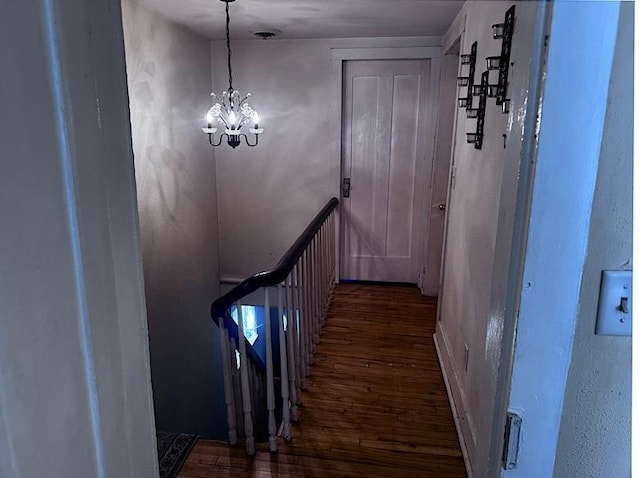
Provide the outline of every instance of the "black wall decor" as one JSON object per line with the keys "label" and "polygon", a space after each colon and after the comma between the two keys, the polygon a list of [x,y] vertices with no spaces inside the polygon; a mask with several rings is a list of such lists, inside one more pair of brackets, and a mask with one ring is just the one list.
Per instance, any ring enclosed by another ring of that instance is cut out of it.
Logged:
{"label": "black wall decor", "polygon": [[473,133],[467,133],[467,142],[474,144],[475,149],[482,149],[484,130],[484,124],[487,94],[489,85],[488,84],[488,71],[484,71],[481,76],[481,85],[474,85],[473,92],[479,96],[479,101],[478,108],[470,110],[475,112],[474,116],[467,116],[476,118],[476,131]]}
{"label": "black wall decor", "polygon": [[[467,133],[467,142],[474,144],[476,149],[481,149],[482,145],[484,124],[484,113],[486,102],[486,86],[474,84],[477,54],[477,41],[472,44],[470,53],[461,55],[461,64],[469,66],[468,76],[457,77],[458,87],[467,87],[466,96],[458,97],[458,106],[466,109],[467,118],[472,119],[476,119],[476,131],[473,133]],[[480,101],[477,108],[473,107],[473,96],[480,96]],[[484,83],[486,80],[484,72],[482,76]]]}
{"label": "black wall decor", "polygon": [[468,65],[469,70],[467,76],[461,76],[457,78],[457,83],[458,87],[467,87],[467,95],[458,98],[458,106],[470,110],[472,107],[472,98],[473,100],[472,92],[475,76],[475,70],[477,54],[477,42],[474,42],[471,46],[471,53],[461,55],[461,65]]}
{"label": "black wall decor", "polygon": [[510,101],[507,97],[508,81],[512,37],[515,20],[515,4],[506,11],[505,16],[504,23],[501,23],[492,25],[493,35],[493,39],[502,39],[501,53],[499,57],[487,57],[487,67],[490,69],[498,67],[498,81],[496,93],[496,105],[502,105],[502,113],[508,113]]}
{"label": "black wall decor", "polygon": [[[496,98],[496,105],[502,106],[502,113],[509,113],[510,101],[507,97],[509,68],[510,64],[511,43],[515,19],[515,4],[505,12],[504,22],[492,25],[493,39],[502,39],[501,56],[490,56],[486,58],[486,69],[481,75],[481,84],[474,84],[477,50],[477,41],[472,44],[470,54],[461,54],[461,64],[469,66],[468,76],[459,76],[456,81],[459,88],[467,87],[467,95],[458,97],[458,106],[466,109],[467,118],[476,120],[476,132],[466,133],[467,143],[474,144],[475,149],[482,149],[484,133],[484,124],[487,98]],[[491,71],[497,71],[498,75],[497,83],[490,83],[489,79]],[[478,108],[473,107],[473,96],[479,96]]]}

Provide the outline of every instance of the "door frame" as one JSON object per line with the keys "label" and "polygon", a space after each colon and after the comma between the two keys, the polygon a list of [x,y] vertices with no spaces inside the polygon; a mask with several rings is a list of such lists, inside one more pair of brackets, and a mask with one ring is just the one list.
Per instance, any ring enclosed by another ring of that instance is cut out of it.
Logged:
{"label": "door frame", "polygon": [[[442,308],[440,304],[446,271],[446,261],[447,243],[452,197],[452,188],[456,172],[455,168],[456,138],[460,110],[457,106],[454,113],[449,164],[449,171],[446,200],[445,218],[443,234],[443,238],[438,286],[438,306],[436,310],[436,326],[442,319]],[[443,375],[449,403],[452,411],[456,431],[467,473],[470,473],[472,457],[468,455],[462,424],[456,410],[454,392],[451,388],[442,360],[438,353],[439,365]],[[459,51],[458,55],[462,54],[462,49],[464,44],[467,14],[461,11],[443,37],[443,56],[448,54],[457,42],[459,45]],[[434,332],[434,342],[437,336]],[[460,71],[460,65],[457,70]]]}
{"label": "door frame", "polygon": [[[518,199],[526,208],[526,221],[514,225],[515,230],[520,229],[510,261],[509,280],[505,308],[512,318],[505,328],[502,353],[510,352],[503,361],[495,410],[502,413],[494,422],[494,435],[489,457],[489,476],[530,477],[553,472],[557,453],[577,319],[580,314],[580,296],[589,237],[589,226],[607,109],[613,60],[616,48],[620,3],[607,2],[597,9],[585,3],[569,7],[560,3],[539,4],[535,35],[538,40],[533,57],[538,84],[530,93],[530,108],[541,113],[540,118],[531,117],[527,148],[531,153],[520,169],[529,171],[517,193]],[[517,469],[504,471],[499,462],[506,411],[514,411],[523,418]],[[591,32],[597,27],[601,34],[584,36],[590,40],[583,43],[581,33]],[[548,317],[561,317],[550,333]],[[580,173],[567,183],[565,170]],[[593,70],[593,58],[597,58],[602,68]],[[570,248],[563,247],[556,239],[559,235]],[[585,71],[590,75],[588,81],[575,82],[585,77]],[[575,55],[576,47],[587,53]],[[563,74],[561,70],[572,70],[572,75]],[[532,379],[531,370],[536,370],[536,380]],[[586,107],[587,99],[597,99]],[[580,94],[569,94],[577,87]],[[553,210],[552,216],[544,213]]]}
{"label": "door frame", "polygon": [[[450,218],[449,213],[450,210],[452,182],[455,177],[455,163],[456,135],[459,116],[459,108],[456,107],[454,114],[449,165],[449,173],[446,199],[445,220],[443,234],[443,240],[441,253],[440,270],[438,288],[438,300],[440,299],[444,282],[448,227]],[[464,37],[466,26],[466,13],[462,12],[456,18],[443,37],[442,56],[446,55],[453,47],[458,41],[461,49],[464,44]],[[436,316],[436,323],[441,320],[441,307],[437,307]],[[469,458],[465,457],[466,461]]]}
{"label": "door frame", "polygon": [[[344,62],[352,60],[400,60],[404,59],[431,60],[429,76],[430,87],[427,93],[427,103],[433,106],[427,119],[425,156],[425,160],[434,155],[436,114],[438,106],[438,97],[442,46],[417,46],[419,47],[357,48],[330,48],[331,76],[330,107],[330,152],[331,164],[337,165],[331,176],[335,185],[333,193],[336,197],[341,197],[341,183],[343,163],[342,159],[343,137],[343,80]],[[424,214],[419,214],[420,220],[418,226],[423,232],[418,245],[418,270],[421,270],[424,260],[423,244],[427,232],[425,228],[428,223],[425,214],[428,214],[430,197],[423,191],[421,201],[421,209]],[[335,231],[335,255],[338,266],[335,272],[335,282],[339,282],[342,265],[342,202],[336,213],[339,226]],[[416,276],[416,285],[418,281]]]}
{"label": "door frame", "polygon": [[[438,273],[437,297],[440,297],[444,278],[444,273],[445,269],[444,265],[448,225],[452,182],[454,175],[456,140],[456,135],[459,113],[460,110],[454,102],[453,106],[454,110],[450,143],[447,183],[447,189],[445,198],[444,225],[442,233],[442,246],[440,252],[440,267]],[[451,55],[451,51],[457,43],[460,49],[464,39],[464,30],[466,23],[466,14],[457,17],[443,38],[441,69],[441,75],[445,67],[444,57]],[[429,246],[428,238],[423,247],[425,260],[423,262],[423,274],[419,285],[423,294],[425,294],[425,276],[426,270],[430,265],[426,258]],[[441,310],[437,308],[437,320],[439,320]],[[440,117],[437,120],[437,128],[440,128]],[[460,74],[460,66],[458,63],[457,73]],[[430,185],[433,185],[433,167],[432,170],[432,179]],[[434,148],[434,163],[436,161]],[[442,77],[439,82],[442,84]],[[438,110],[441,111],[440,104]],[[437,135],[436,142],[435,146],[437,146]]]}

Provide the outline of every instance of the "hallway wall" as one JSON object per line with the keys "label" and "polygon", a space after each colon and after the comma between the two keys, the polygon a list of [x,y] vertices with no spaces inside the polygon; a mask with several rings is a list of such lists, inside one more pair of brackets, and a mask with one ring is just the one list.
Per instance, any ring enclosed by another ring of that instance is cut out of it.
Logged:
{"label": "hallway wall", "polygon": [[[332,146],[339,139],[331,137],[331,114],[332,74],[330,56],[331,48],[406,46],[432,46],[440,44],[440,37],[387,39],[257,40],[232,42],[233,54],[233,85],[242,93],[251,92],[253,96],[250,103],[259,113],[265,131],[257,148],[241,146],[234,150],[228,147],[216,148],[218,207],[220,230],[221,274],[223,278],[242,279],[256,272],[272,267],[330,197],[339,194],[339,158],[332,156]],[[225,46],[223,42],[212,42],[213,88],[217,93],[228,87]]]}
{"label": "hallway wall", "polygon": [[587,255],[580,294],[580,304],[566,389],[554,476],[561,478],[569,476],[587,476],[600,478],[630,476],[631,444],[631,337],[600,336],[594,334],[602,270],[632,270],[632,260],[633,94],[633,18],[634,3],[621,3],[619,27],[613,63],[609,95],[592,212]]}
{"label": "hallway wall", "polygon": [[[466,133],[475,132],[476,120],[467,119],[463,109],[459,108],[455,127],[454,180],[447,206],[449,218],[442,294],[439,302],[440,312],[436,338],[443,367],[451,388],[469,466],[474,474],[485,476],[493,425],[493,407],[496,394],[496,383],[500,358],[504,308],[497,305],[501,297],[503,303],[507,288],[507,271],[516,205],[515,193],[519,180],[518,172],[523,149],[523,132],[526,121],[536,9],[536,2],[519,2],[517,6],[509,74],[508,96],[511,100],[510,114],[503,114],[493,98],[487,98],[483,146],[479,151],[466,141]],[[466,2],[461,13],[466,19],[460,51],[463,55],[469,53],[473,42],[478,41],[475,83],[479,84],[481,73],[486,70],[486,57],[500,54],[501,41],[492,38],[491,24],[503,22],[505,12],[513,3],[504,1]],[[467,66],[460,68],[461,75],[468,74]],[[493,83],[497,77],[494,72],[489,79]],[[462,97],[467,90],[459,89]]]}
{"label": "hallway wall", "polygon": [[208,437],[224,437],[226,432],[217,328],[209,317],[210,304],[219,294],[216,180],[214,154],[201,129],[210,90],[209,45],[208,40],[149,11],[130,0],[122,2],[132,129],[150,340],[151,367],[157,427],[162,430],[192,432]]}

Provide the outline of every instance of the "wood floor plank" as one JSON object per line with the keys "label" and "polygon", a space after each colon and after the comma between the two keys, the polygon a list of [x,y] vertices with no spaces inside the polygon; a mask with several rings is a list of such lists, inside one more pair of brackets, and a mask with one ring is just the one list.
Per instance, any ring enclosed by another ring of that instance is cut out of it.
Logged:
{"label": "wood floor plank", "polygon": [[242,445],[232,448],[223,443],[203,439],[197,443],[181,470],[179,478],[236,477],[416,477],[455,478],[467,477],[432,338],[436,317],[436,300],[422,297],[416,288],[341,283],[336,289],[302,398],[299,422],[293,425],[293,440],[288,443],[279,438],[279,453],[269,453],[265,444],[258,444],[256,457],[247,458]]}

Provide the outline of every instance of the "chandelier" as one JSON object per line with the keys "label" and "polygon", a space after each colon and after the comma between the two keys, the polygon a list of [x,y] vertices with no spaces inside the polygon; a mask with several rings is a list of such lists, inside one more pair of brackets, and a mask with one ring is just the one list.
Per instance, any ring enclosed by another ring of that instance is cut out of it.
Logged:
{"label": "chandelier", "polygon": [[[259,117],[256,111],[250,107],[248,101],[251,96],[250,92],[242,97],[238,90],[234,89],[232,83],[232,74],[230,36],[229,23],[230,25],[229,3],[236,0],[220,0],[226,3],[226,37],[229,86],[228,90],[222,92],[221,97],[212,92],[213,105],[206,114],[207,127],[201,130],[208,135],[210,144],[215,147],[221,145],[224,137],[228,138],[226,143],[233,148],[240,146],[242,137],[248,146],[253,147],[258,144],[258,136],[264,131],[259,126]],[[255,143],[251,143],[247,135],[242,131],[243,127],[248,128],[248,132],[255,136]],[[213,125],[224,127],[224,131],[216,141],[214,135],[219,129]]]}

